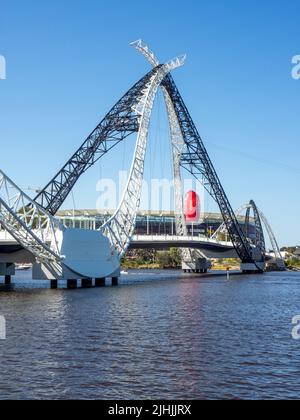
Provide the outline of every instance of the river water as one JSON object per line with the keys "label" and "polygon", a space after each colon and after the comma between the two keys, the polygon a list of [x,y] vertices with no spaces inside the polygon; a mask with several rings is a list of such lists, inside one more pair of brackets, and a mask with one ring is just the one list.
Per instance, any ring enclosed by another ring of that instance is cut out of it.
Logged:
{"label": "river water", "polygon": [[182,277],[181,272],[145,272],[132,272],[122,278],[120,287],[71,291],[65,290],[52,291],[42,287],[43,283],[33,283],[25,279],[30,273],[20,274],[22,279],[14,291],[0,294],[0,315],[5,316],[7,323],[7,339],[0,342],[0,399],[228,399],[255,399],[300,398],[300,342],[292,339],[292,318],[300,313],[300,273],[275,273],[256,276],[233,276],[229,281],[224,277],[213,276],[208,278]]}

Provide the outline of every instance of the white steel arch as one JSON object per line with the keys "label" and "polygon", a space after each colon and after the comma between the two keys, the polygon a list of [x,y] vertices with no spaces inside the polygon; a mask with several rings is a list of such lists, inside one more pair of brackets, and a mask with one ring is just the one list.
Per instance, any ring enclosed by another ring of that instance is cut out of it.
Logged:
{"label": "white steel arch", "polygon": [[[187,236],[187,230],[184,218],[183,203],[182,181],[180,165],[181,156],[184,149],[184,141],[173,104],[171,99],[165,87],[161,85],[160,87],[163,93],[165,102],[167,109],[171,139],[172,146],[173,160],[174,193],[174,201],[176,221],[176,227],[177,235],[183,236]],[[159,61],[150,49],[142,40],[138,40],[130,44],[144,56],[153,67],[159,66]]]}
{"label": "white steel arch", "polygon": [[[90,255],[85,255],[86,265],[79,263],[82,259],[72,244],[76,241],[85,240],[89,237],[93,239],[89,233],[85,234],[83,239],[75,229],[67,229],[62,226],[59,221],[52,216],[21,190],[16,184],[0,171],[0,222],[4,229],[9,232],[20,245],[34,255],[37,261],[43,264],[48,263],[58,263],[61,267],[65,264],[78,273],[77,267],[84,272],[92,272],[86,266],[92,262]],[[111,267],[118,269],[115,265],[125,253],[129,245],[134,229],[140,201],[144,169],[144,164],[150,119],[155,98],[158,88],[162,81],[169,72],[183,65],[185,60],[185,55],[174,59],[163,65],[159,65],[142,92],[139,101],[133,109],[139,119],[139,129],[133,162],[127,186],[120,204],[113,217],[105,223],[100,230],[99,235],[94,241],[100,244],[103,233],[108,240],[108,244],[111,250],[109,258],[112,262]],[[61,249],[67,251],[65,256],[60,255]],[[96,273],[99,277],[99,269]]]}
{"label": "white steel arch", "polygon": [[127,186],[120,204],[113,216],[101,227],[101,231],[108,237],[113,248],[113,252],[116,252],[121,259],[126,252],[130,243],[134,230],[136,222],[136,218],[140,203],[144,170],[144,164],[147,145],[149,127],[150,119],[157,91],[162,81],[169,72],[183,65],[185,61],[185,55],[174,59],[164,65],[157,66],[157,72],[153,75],[143,93],[141,100],[134,109],[138,116],[140,125],[133,161]]}
{"label": "white steel arch", "polygon": [[[268,234],[275,257],[276,262],[278,267],[283,269],[285,266],[284,260],[281,253],[280,248],[277,241],[273,230],[268,220],[264,214],[260,209],[257,209],[262,223],[264,226]],[[211,239],[217,239],[218,235],[221,233],[225,233],[226,231],[226,226],[224,222],[212,236]],[[247,203],[238,209],[235,213],[238,216],[242,214],[245,210],[249,209],[253,208],[252,207],[251,203]]]}
{"label": "white steel arch", "polygon": [[[215,239],[217,238],[219,234],[228,232],[227,231],[227,230],[225,222],[224,221],[214,233],[211,237],[211,239]],[[235,215],[238,216],[240,216],[241,215],[243,211],[247,210],[250,206],[249,204],[245,204],[235,211]]]}
{"label": "white steel arch", "polygon": [[[171,139],[173,159],[174,198],[176,228],[177,236],[187,236],[188,234],[187,228],[184,215],[182,179],[180,161],[181,163],[181,158],[185,145],[184,141],[178,120],[171,98],[166,88],[162,84],[160,87],[163,93],[167,111]],[[142,54],[153,67],[159,66],[159,61],[155,55],[144,41],[139,40],[132,43],[131,44],[134,48]],[[206,258],[200,251],[197,250],[181,249],[181,255],[184,261],[190,261],[201,258]]]}
{"label": "white steel arch", "polygon": [[274,233],[269,222],[268,221],[266,217],[262,211],[258,209],[259,215],[267,231],[273,250],[277,264],[281,266],[281,268],[285,268],[285,265],[283,257],[281,253],[280,248],[277,241]]}
{"label": "white steel arch", "polygon": [[[184,141],[174,107],[171,99],[166,88],[162,84],[161,87],[166,104],[169,122],[172,143],[173,157],[173,171],[174,179],[175,201],[176,229],[178,235],[183,236],[187,235],[187,230],[184,217],[183,206],[182,181],[181,175],[180,162],[184,147]],[[263,213],[258,209],[259,215],[266,229],[274,251],[277,264],[280,267],[285,266],[277,241],[271,227]],[[148,45],[141,40],[138,40],[130,44],[144,56],[153,67],[159,66],[159,61]],[[200,252],[193,252],[189,250],[182,250],[182,255],[184,259],[195,258],[201,258],[202,256]],[[226,232],[226,226],[224,222],[212,237],[212,239],[217,237],[222,232]],[[252,208],[250,203],[243,206],[236,211],[236,215],[239,215],[246,209]]]}

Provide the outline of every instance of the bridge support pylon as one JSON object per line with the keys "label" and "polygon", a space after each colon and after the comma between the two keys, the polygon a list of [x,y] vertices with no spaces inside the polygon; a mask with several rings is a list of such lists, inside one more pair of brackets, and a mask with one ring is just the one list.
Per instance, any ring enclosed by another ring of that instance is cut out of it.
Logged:
{"label": "bridge support pylon", "polygon": [[78,287],[78,281],[75,279],[71,279],[67,280],[67,288],[70,289],[77,289]]}
{"label": "bridge support pylon", "polygon": [[113,277],[112,280],[112,286],[115,287],[119,285],[119,278],[117,277]]}
{"label": "bridge support pylon", "polygon": [[257,262],[255,263],[241,263],[240,268],[243,273],[248,274],[261,274],[265,272],[266,266],[265,262]]}
{"label": "bridge support pylon", "polygon": [[55,290],[58,288],[58,280],[51,280],[50,283],[50,289]]}
{"label": "bridge support pylon", "polygon": [[60,253],[64,256],[61,261],[37,262],[33,263],[33,279],[40,280],[67,280],[71,279],[82,280],[82,287],[91,287],[91,279],[102,279],[108,277],[118,277],[120,274],[120,260],[117,254],[112,249],[108,239],[101,232],[95,231],[88,231],[77,229],[66,229],[62,231],[59,245]]}
{"label": "bridge support pylon", "polygon": [[95,287],[105,287],[106,285],[106,279],[104,278],[96,278],[95,281]]}
{"label": "bridge support pylon", "polygon": [[197,258],[199,259],[187,260],[183,260],[182,263],[182,270],[186,273],[207,273],[208,270],[212,267],[211,263],[208,259],[204,258]]}
{"label": "bridge support pylon", "polygon": [[82,279],[81,283],[81,287],[86,289],[87,288],[92,288],[93,284],[93,283],[92,279],[86,278],[87,279]]}
{"label": "bridge support pylon", "polygon": [[11,285],[12,276],[16,275],[15,274],[15,264],[7,263],[0,263],[0,276],[4,276],[4,284],[8,286],[9,285]]}
{"label": "bridge support pylon", "polygon": [[10,275],[6,275],[5,278],[5,283],[4,281],[5,285],[11,285],[11,281],[12,277]]}

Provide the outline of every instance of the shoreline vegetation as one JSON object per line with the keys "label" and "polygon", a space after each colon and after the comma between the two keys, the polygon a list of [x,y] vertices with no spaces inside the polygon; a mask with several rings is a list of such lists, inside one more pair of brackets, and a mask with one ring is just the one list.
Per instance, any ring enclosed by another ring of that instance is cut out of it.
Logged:
{"label": "shoreline vegetation", "polygon": [[181,260],[180,253],[178,249],[171,249],[168,251],[157,251],[149,249],[143,250],[137,250],[129,251],[123,259],[121,265],[122,269],[128,270],[131,269],[171,269],[181,269]]}
{"label": "shoreline vegetation", "polygon": [[[138,269],[142,270],[153,269],[181,269],[181,260],[180,251],[177,249],[171,249],[168,251],[157,251],[148,249],[146,250],[137,250],[129,251],[123,260],[121,266],[123,270]],[[239,260],[235,259],[221,259],[216,262],[212,262],[212,270],[224,271],[231,270],[240,270],[240,265]]]}
{"label": "shoreline vegetation", "polygon": [[287,269],[294,271],[300,271],[300,260],[295,258],[291,258],[293,259],[290,259],[286,261]]}
{"label": "shoreline vegetation", "polygon": [[[138,269],[142,270],[153,269],[181,269],[181,260],[180,251],[177,249],[171,249],[168,251],[157,251],[149,249],[145,250],[137,250],[129,251],[126,256],[122,261],[122,270]],[[232,271],[240,270],[240,261],[237,259],[221,259],[212,261],[212,270],[223,271],[231,270]],[[300,259],[292,258],[286,261],[287,269],[291,271],[300,271]]]}
{"label": "shoreline vegetation", "polygon": [[281,252],[286,254],[286,261],[285,259],[287,269],[293,271],[300,271],[300,260],[299,256],[296,256],[297,250],[299,250],[299,246],[295,246],[291,247],[287,247],[281,248]]}

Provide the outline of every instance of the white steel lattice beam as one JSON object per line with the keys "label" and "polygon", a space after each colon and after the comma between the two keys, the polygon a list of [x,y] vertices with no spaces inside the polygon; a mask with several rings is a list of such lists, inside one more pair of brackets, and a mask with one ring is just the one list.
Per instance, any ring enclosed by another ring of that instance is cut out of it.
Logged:
{"label": "white steel lattice beam", "polygon": [[59,252],[57,237],[58,231],[62,229],[60,223],[26,195],[19,187],[0,170],[0,224],[13,236],[16,241],[35,256],[39,261],[56,261],[61,259]]}
{"label": "white steel lattice beam", "polygon": [[[188,233],[184,215],[183,196],[183,187],[181,171],[181,158],[185,145],[178,119],[170,96],[166,88],[162,84],[160,87],[163,93],[167,111],[171,139],[173,159],[174,198],[175,218],[177,235],[182,236],[187,236]],[[144,41],[139,40],[130,44],[144,56],[153,67],[158,66],[159,65],[159,61],[154,53]],[[204,258],[204,256],[200,251],[194,250],[182,249],[181,253],[183,260],[190,260],[200,258]]]}
{"label": "white steel lattice beam", "polygon": [[[174,190],[174,194],[176,222],[176,227],[177,235],[183,236],[187,236],[187,230],[184,218],[183,203],[182,181],[180,165],[181,157],[184,147],[184,142],[178,121],[170,96],[164,86],[159,86],[162,90],[166,104],[172,145],[173,161]],[[159,62],[155,55],[150,49],[142,40],[138,40],[130,44],[144,56],[153,67],[158,66]]]}
{"label": "white steel lattice beam", "polygon": [[277,262],[283,262],[283,266],[285,267],[284,260],[281,253],[279,246],[274,233],[269,222],[268,221],[266,217],[262,211],[258,209],[259,215],[261,219],[261,220],[265,227],[268,233],[269,237]]}
{"label": "white steel lattice beam", "polygon": [[[284,268],[285,266],[284,260],[281,253],[280,248],[277,241],[274,233],[269,222],[264,214],[261,210],[257,208],[259,216],[263,225],[264,225],[269,237],[271,244],[273,252],[274,252],[276,261],[279,267],[280,268]],[[253,207],[252,202],[251,202],[244,205],[235,212],[236,216],[240,216],[245,210],[252,209]],[[217,239],[218,235],[226,232],[227,231],[225,223],[223,223],[210,239]]]}
{"label": "white steel lattice beam", "polygon": [[[224,221],[214,233],[211,237],[211,239],[217,239],[217,237],[221,234],[223,234],[227,232],[227,230],[225,222]],[[243,212],[243,211],[247,210],[250,206],[249,203],[247,203],[235,211],[236,216],[240,216]]]}
{"label": "white steel lattice beam", "polygon": [[139,129],[133,161],[127,186],[120,204],[114,215],[102,226],[101,230],[109,239],[113,248],[122,259],[130,243],[136,223],[136,218],[140,203],[144,170],[144,164],[147,145],[149,127],[150,119],[157,91],[161,83],[167,74],[173,70],[183,65],[185,61],[185,55],[174,59],[166,64],[157,66],[157,72],[154,73],[149,82],[143,91],[143,95],[138,103],[134,108],[139,120]]}
{"label": "white steel lattice beam", "polygon": [[[132,111],[137,117],[139,124],[139,129],[134,158],[128,183],[121,203],[115,214],[101,229],[108,238],[114,251],[122,258],[130,242],[135,226],[137,211],[139,207],[144,169],[144,163],[150,118],[157,90],[164,77],[171,71],[184,64],[185,57],[179,57],[163,65],[157,66],[151,74],[148,81],[142,90],[138,92],[137,104],[133,106]],[[61,261],[65,258],[60,256],[59,243],[57,239],[58,233],[64,229],[58,221],[27,195],[0,170],[0,223],[16,240],[22,246],[29,251],[41,262]]]}

